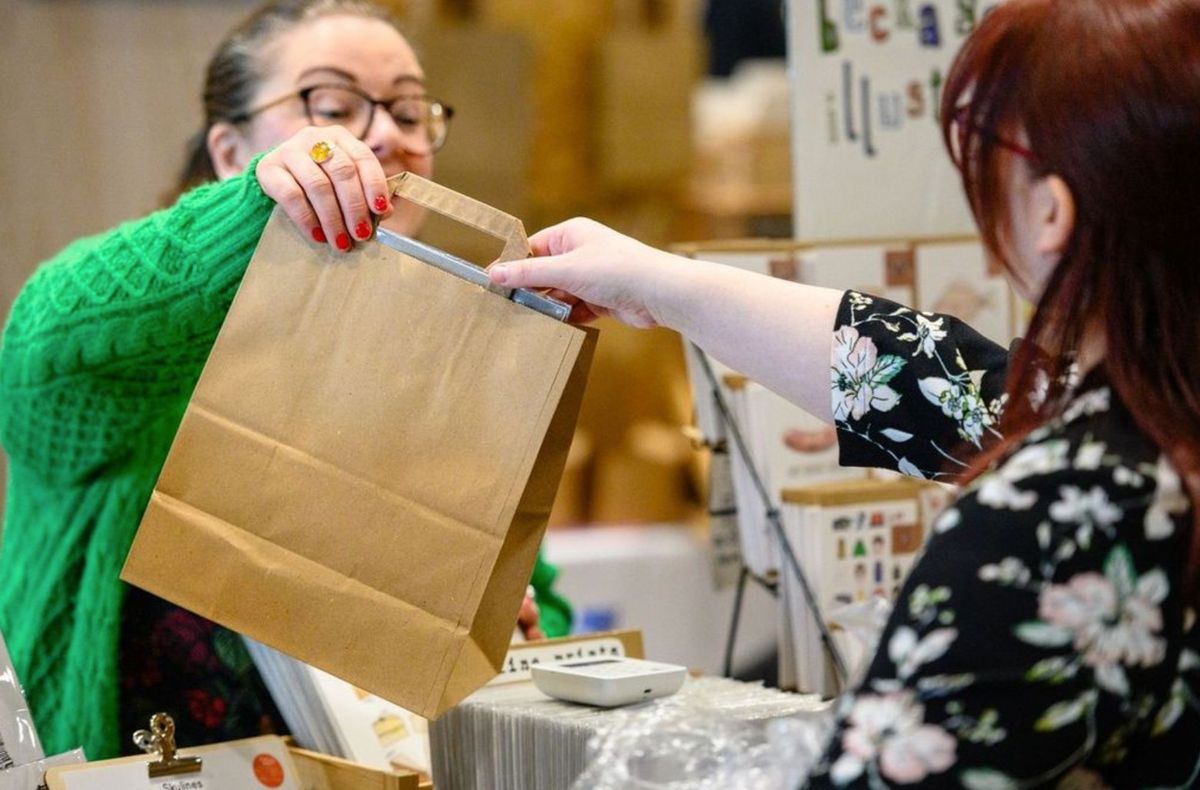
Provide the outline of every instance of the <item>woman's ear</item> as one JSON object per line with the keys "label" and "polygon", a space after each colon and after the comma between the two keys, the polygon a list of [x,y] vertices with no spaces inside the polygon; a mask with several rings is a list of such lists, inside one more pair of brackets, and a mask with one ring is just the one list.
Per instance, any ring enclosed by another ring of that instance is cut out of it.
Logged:
{"label": "woman's ear", "polygon": [[246,142],[241,130],[227,121],[219,121],[211,126],[207,134],[206,143],[216,176],[220,180],[226,179],[243,171],[249,160],[245,154]]}
{"label": "woman's ear", "polygon": [[1049,175],[1042,179],[1037,188],[1036,206],[1038,211],[1037,222],[1037,252],[1045,257],[1057,260],[1065,251],[1075,229],[1076,211],[1075,202],[1070,188],[1062,178],[1056,175]]}

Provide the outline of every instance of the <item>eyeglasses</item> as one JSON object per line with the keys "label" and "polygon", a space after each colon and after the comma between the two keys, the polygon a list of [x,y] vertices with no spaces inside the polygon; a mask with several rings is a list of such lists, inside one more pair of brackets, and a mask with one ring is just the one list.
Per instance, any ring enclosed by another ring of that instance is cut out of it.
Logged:
{"label": "eyeglasses", "polygon": [[1023,158],[1036,165],[1041,161],[1036,153],[1027,147],[1003,138],[993,130],[975,122],[972,116],[970,104],[964,104],[955,109],[951,131],[952,158],[961,167],[964,163],[964,155],[972,133],[981,137],[999,147]]}
{"label": "eyeglasses", "polygon": [[296,98],[302,100],[309,122],[314,126],[341,125],[361,140],[365,137],[373,121],[376,108],[381,107],[391,116],[401,133],[415,145],[417,153],[435,153],[444,146],[448,133],[449,123],[454,113],[453,108],[427,96],[400,96],[389,99],[376,99],[355,86],[339,84],[321,84],[310,86],[267,103],[240,115],[230,118],[230,122],[241,123],[266,110]]}

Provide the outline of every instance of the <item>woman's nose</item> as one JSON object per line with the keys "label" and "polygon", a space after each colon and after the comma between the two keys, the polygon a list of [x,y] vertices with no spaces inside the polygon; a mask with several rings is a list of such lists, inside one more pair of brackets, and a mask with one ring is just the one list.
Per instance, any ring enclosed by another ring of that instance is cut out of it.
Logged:
{"label": "woman's nose", "polygon": [[431,155],[430,145],[419,130],[408,130],[400,125],[392,115],[378,107],[369,126],[364,140],[379,160],[385,160],[390,157],[426,157]]}

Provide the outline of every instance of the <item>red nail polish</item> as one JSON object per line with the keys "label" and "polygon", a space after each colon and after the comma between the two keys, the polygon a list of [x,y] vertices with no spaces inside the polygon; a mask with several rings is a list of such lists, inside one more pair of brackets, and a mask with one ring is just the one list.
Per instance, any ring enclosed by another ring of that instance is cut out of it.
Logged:
{"label": "red nail polish", "polygon": [[371,233],[371,226],[365,221],[360,221],[355,228],[355,234],[357,238],[364,240],[370,237]]}
{"label": "red nail polish", "polygon": [[374,207],[377,212],[385,212],[388,207],[388,203],[387,198],[381,195],[376,197],[374,201]]}
{"label": "red nail polish", "polygon": [[321,227],[314,227],[311,232],[312,237],[316,243],[326,243],[327,239]]}
{"label": "red nail polish", "polygon": [[338,249],[344,251],[348,251],[351,246],[351,241],[349,235],[344,232],[340,232],[336,237],[335,242]]}

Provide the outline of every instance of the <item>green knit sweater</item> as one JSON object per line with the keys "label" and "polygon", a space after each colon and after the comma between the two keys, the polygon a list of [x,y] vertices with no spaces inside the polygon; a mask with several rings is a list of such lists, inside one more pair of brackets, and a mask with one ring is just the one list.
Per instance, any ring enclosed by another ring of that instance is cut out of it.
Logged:
{"label": "green knit sweater", "polygon": [[[273,205],[253,177],[253,164],[243,175],[195,189],[170,208],[67,247],[34,274],[14,303],[0,349],[0,438],[10,462],[4,528],[0,540],[0,625],[49,754],[83,745],[91,759],[114,756],[128,733],[118,733],[118,641],[125,588],[118,575],[178,424]],[[556,571],[539,560],[533,579],[545,632],[559,636],[570,628],[570,609],[550,590]]]}

